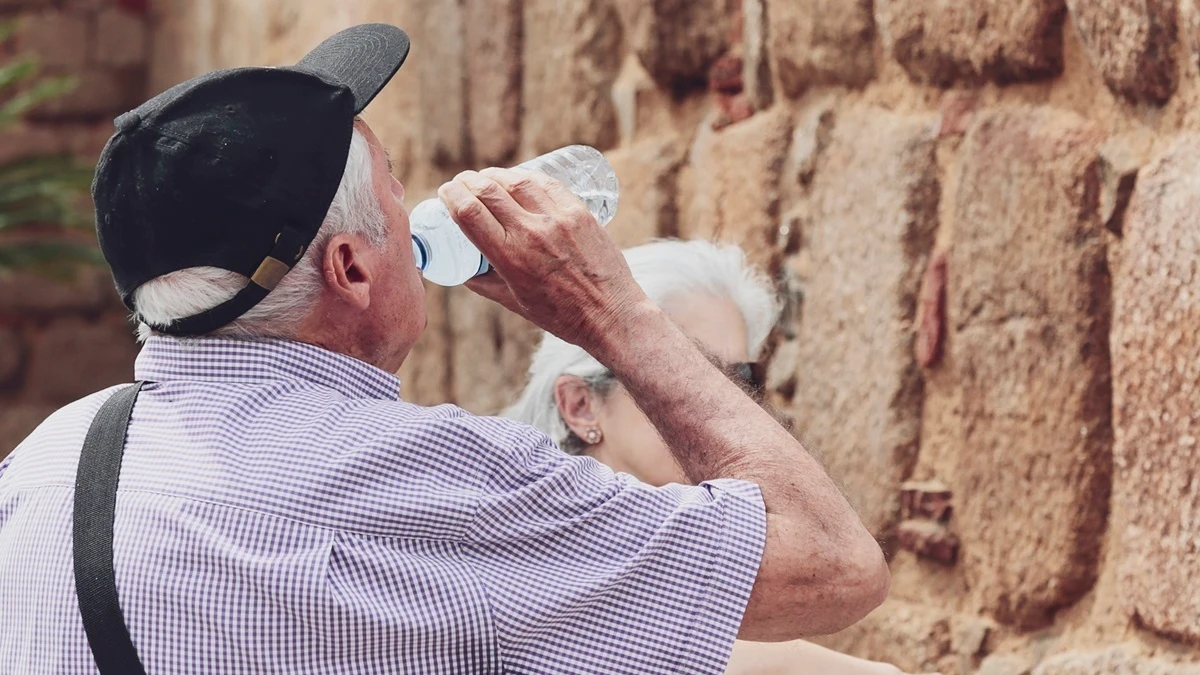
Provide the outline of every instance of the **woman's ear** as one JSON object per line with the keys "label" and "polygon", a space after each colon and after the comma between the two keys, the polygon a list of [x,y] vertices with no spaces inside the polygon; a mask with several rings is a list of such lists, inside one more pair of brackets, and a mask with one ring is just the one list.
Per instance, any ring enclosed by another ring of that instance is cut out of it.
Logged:
{"label": "woman's ear", "polygon": [[556,380],[554,390],[555,401],[561,416],[569,429],[580,438],[587,438],[589,431],[598,430],[598,419],[596,414],[594,396],[590,388],[582,378],[572,375],[562,375]]}

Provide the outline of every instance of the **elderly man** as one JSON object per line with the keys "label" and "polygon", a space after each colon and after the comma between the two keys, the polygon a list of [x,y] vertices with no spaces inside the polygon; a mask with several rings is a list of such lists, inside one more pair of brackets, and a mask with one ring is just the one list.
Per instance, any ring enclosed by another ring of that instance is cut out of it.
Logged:
{"label": "elderly man", "polygon": [[147,337],[133,373],[138,382],[93,394],[56,412],[0,465],[0,659],[6,673],[387,672],[720,673],[736,636],[772,641],[841,629],[883,601],[889,580],[880,550],[824,472],[796,441],[720,373],[638,289],[618,250],[577,199],[550,179],[502,170],[463,173],[439,191],[452,214],[496,268],[471,286],[545,329],[586,348],[617,375],[658,429],[695,486],[653,488],[587,459],[563,454],[542,434],[511,421],[473,416],[449,405],[425,409],[399,400],[396,371],[425,326],[424,289],[413,259],[402,185],[390,175],[386,151],[358,114],[402,65],[409,38],[391,26],[365,25],[336,34],[291,68],[240,68],[211,73],[176,86],[121,117],[98,166],[94,189],[99,237],[117,287]]}

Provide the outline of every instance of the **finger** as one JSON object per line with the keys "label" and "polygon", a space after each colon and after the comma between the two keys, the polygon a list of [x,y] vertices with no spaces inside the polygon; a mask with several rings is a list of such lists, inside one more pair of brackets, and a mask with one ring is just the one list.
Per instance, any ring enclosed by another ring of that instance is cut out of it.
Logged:
{"label": "finger", "polygon": [[479,249],[493,251],[501,247],[506,237],[505,230],[490,211],[474,194],[470,189],[457,179],[441,186],[438,191],[438,195],[446,205],[452,218],[471,242]]}
{"label": "finger", "polygon": [[544,190],[547,195],[559,208],[566,209],[585,208],[580,198],[576,195],[561,182],[543,173],[537,172],[525,172],[533,182]]}
{"label": "finger", "polygon": [[465,185],[492,214],[499,223],[506,229],[521,222],[529,213],[517,203],[504,187],[495,181],[474,171],[467,171],[459,174],[455,180]]}
{"label": "finger", "polygon": [[485,274],[468,280],[465,285],[471,291],[506,308],[516,314],[524,316],[523,310],[513,295],[509,286],[493,269]]}
{"label": "finger", "polygon": [[482,170],[480,174],[496,182],[506,189],[516,202],[529,212],[543,214],[553,212],[556,203],[547,192],[545,188],[537,178],[545,175],[533,172],[509,169],[490,168]]}

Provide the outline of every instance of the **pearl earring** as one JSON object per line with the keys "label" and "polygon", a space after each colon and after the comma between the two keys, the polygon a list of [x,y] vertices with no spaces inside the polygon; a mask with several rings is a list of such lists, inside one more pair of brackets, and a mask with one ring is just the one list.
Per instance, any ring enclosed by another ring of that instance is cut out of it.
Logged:
{"label": "pearl earring", "polygon": [[586,442],[590,445],[594,445],[600,442],[602,437],[602,433],[596,428],[592,428],[587,431],[586,436]]}

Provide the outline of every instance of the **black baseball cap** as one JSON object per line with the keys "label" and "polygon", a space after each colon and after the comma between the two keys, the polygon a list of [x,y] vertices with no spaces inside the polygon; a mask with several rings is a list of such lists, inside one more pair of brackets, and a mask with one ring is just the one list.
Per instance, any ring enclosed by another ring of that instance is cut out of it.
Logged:
{"label": "black baseball cap", "polygon": [[346,29],[327,39],[293,66],[237,68],[212,72],[174,86],[114,120],[117,130],[101,153],[92,188],[99,242],[124,304],[134,311],[133,292],[145,282],[168,273],[196,266],[211,266],[243,274],[252,280],[233,298],[210,310],[155,328],[176,335],[204,334],[231,322],[262,300],[301,258],[320,227],[339,186],[349,152],[354,120],[396,73],[408,55],[410,40],[403,30],[386,24],[365,24]]}

